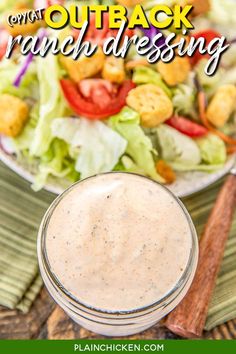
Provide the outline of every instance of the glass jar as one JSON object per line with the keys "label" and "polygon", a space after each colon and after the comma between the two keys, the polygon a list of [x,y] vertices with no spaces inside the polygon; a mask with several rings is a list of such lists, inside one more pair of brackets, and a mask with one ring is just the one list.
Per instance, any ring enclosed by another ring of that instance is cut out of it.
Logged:
{"label": "glass jar", "polygon": [[79,182],[72,186],[56,199],[49,208],[44,217],[41,224],[38,237],[38,244],[37,246],[40,271],[44,282],[50,294],[57,304],[67,313],[70,318],[83,327],[93,332],[108,336],[126,336],[140,332],[152,326],[164,317],[178,305],[186,294],[192,282],[196,270],[198,258],[198,241],[195,229],[191,219],[187,211],[182,202],[169,191],[166,187],[162,186],[175,200],[184,213],[191,233],[191,248],[187,266],[178,282],[175,286],[167,295],[148,306],[134,310],[118,312],[114,311],[106,311],[93,308],[81,303],[68,291],[63,286],[56,277],[51,268],[48,260],[45,240],[47,236],[47,228],[51,217],[57,205]]}

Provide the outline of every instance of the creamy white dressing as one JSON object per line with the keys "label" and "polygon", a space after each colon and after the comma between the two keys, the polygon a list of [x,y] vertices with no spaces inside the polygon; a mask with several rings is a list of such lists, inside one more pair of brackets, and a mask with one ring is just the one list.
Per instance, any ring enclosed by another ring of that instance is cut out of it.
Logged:
{"label": "creamy white dressing", "polygon": [[81,302],[88,306],[107,311],[124,311],[137,309],[152,304],[159,300],[175,287],[186,268],[189,259],[192,243],[191,230],[186,215],[178,203],[170,193],[160,185],[148,179],[130,174],[119,173],[102,175],[85,180],[76,185],[64,196],[55,209],[49,221],[46,238],[46,250],[51,269],[65,289]]}

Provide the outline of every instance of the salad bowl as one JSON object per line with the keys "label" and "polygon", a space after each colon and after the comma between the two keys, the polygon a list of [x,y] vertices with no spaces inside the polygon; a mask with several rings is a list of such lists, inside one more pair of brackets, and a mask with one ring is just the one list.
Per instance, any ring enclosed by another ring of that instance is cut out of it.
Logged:
{"label": "salad bowl", "polygon": [[[214,173],[206,173],[197,171],[185,172],[180,172],[177,174],[177,178],[175,182],[167,186],[177,197],[181,198],[189,196],[200,191],[209,186],[230,172],[234,164],[235,156],[231,156],[228,160],[223,168]],[[33,183],[35,178],[36,168],[31,165],[29,166],[26,161],[19,163],[16,158],[6,153],[0,148],[0,160],[13,171],[26,180],[31,183]],[[65,189],[69,187],[69,181],[61,179],[59,180],[51,177],[48,182],[43,188],[47,191],[57,195],[61,194]]]}
{"label": "salad bowl", "polygon": [[[202,55],[199,50],[192,55],[182,56],[177,54],[170,63],[158,62],[151,64],[132,48],[126,57],[105,56],[102,48],[105,40],[116,33],[110,31],[108,15],[104,17],[104,28],[100,33],[91,20],[91,30],[87,39],[99,47],[92,57],[81,56],[77,61],[67,56],[47,54],[44,58],[31,53],[25,57],[21,55],[17,48],[10,59],[3,58],[7,43],[6,38],[11,34],[15,35],[24,30],[26,35],[32,33],[41,41],[48,39],[61,39],[70,35],[77,36],[81,34],[73,28],[67,28],[58,32],[51,29],[24,26],[12,33],[8,27],[4,27],[4,18],[9,11],[17,11],[11,6],[0,7],[0,160],[11,169],[31,183],[34,190],[45,189],[55,194],[60,194],[71,184],[81,179],[104,172],[119,171],[140,173],[168,186],[172,192],[179,197],[185,197],[203,189],[224,176],[232,167],[236,150],[236,141],[233,137],[236,131],[236,57],[235,32],[236,24],[234,14],[236,7],[234,0],[205,0],[206,6],[202,7],[203,1],[191,0],[196,10],[193,17],[194,30],[188,33],[171,28],[162,31],[150,25],[150,29],[138,28],[126,33],[128,39],[135,35],[151,38],[161,34],[160,48],[165,48],[168,35],[174,34],[176,41],[202,39],[206,45],[225,36],[230,47],[223,56],[217,71],[212,77],[206,74],[206,63],[210,60],[208,54]],[[148,14],[160,0],[118,0],[113,2],[132,7],[138,2],[143,4],[145,10]],[[29,9],[33,6],[31,1],[25,0]],[[61,4],[69,6],[70,1],[63,0]]]}

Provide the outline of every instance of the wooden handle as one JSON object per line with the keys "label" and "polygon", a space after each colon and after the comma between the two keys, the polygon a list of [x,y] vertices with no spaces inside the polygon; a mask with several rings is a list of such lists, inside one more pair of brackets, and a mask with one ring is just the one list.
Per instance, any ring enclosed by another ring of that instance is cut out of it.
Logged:
{"label": "wooden handle", "polygon": [[209,304],[211,299],[220,265],[223,257],[225,245],[227,240],[233,218],[233,214],[236,202],[236,176],[230,175],[220,191],[207,223],[200,241],[199,256],[199,261],[195,277],[189,291],[184,299],[168,317],[165,324],[168,329],[181,336],[188,338],[196,338],[201,337],[206,320]]}

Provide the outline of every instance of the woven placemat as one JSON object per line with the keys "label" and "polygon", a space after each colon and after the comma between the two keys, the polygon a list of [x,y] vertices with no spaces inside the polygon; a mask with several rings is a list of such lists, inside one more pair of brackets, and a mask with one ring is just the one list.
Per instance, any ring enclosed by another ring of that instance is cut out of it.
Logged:
{"label": "woven placemat", "polygon": [[45,211],[54,198],[54,196],[44,191],[37,194],[32,191],[29,184],[6,167],[0,162],[0,305],[5,306],[11,309],[18,309],[27,312],[42,286],[42,281],[39,275],[36,252],[36,240],[38,228]]}
{"label": "woven placemat", "polygon": [[[211,329],[218,325],[236,317],[236,215],[235,215],[227,244],[224,255],[224,258],[218,278],[216,286],[209,310],[207,322],[205,327],[206,331]],[[199,236],[200,236],[206,223],[207,219],[215,201],[218,192],[223,183],[222,179],[210,187],[195,195],[184,199],[183,201],[191,215]]]}
{"label": "woven placemat", "polygon": [[[43,215],[55,196],[45,191],[34,193],[27,182],[6,167],[0,162],[0,304],[11,309],[19,309],[24,312],[28,311],[34,300],[40,290],[42,283],[38,270],[36,251],[36,240],[38,228]],[[210,308],[206,328],[208,330],[219,324],[236,317],[236,264],[235,260],[236,254],[236,219],[235,217],[230,235],[223,262]],[[218,182],[206,190],[190,198],[184,199],[184,202],[192,217],[199,235],[202,231],[219,189],[222,182]]]}

